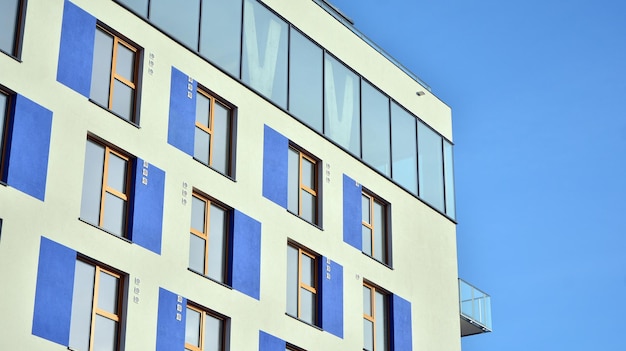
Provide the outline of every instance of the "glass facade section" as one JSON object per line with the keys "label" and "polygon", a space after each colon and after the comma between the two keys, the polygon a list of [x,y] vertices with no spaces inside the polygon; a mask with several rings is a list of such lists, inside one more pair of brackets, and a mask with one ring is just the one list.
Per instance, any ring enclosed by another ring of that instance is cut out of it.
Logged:
{"label": "glass facade section", "polygon": [[419,177],[419,196],[440,211],[445,211],[444,205],[443,152],[442,138],[431,129],[422,123],[418,121],[418,145]]}
{"label": "glass facade section", "polygon": [[324,75],[325,99],[324,134],[355,155],[360,156],[360,121],[359,117],[360,113],[359,77],[353,72],[338,61],[329,55],[325,55],[325,62]]}
{"label": "glass facade section", "polygon": [[362,80],[361,87],[362,147],[362,159],[377,170],[387,176],[391,176],[391,162],[390,121],[389,98],[364,80]]}
{"label": "glass facade section", "polygon": [[417,196],[417,162],[416,119],[405,110],[393,102],[391,108],[392,162],[392,178],[399,184]]}
{"label": "glass facade section", "polygon": [[243,81],[281,107],[286,108],[287,102],[287,80],[288,24],[282,20],[256,1],[245,0],[243,35],[242,76]]}
{"label": "glass facade section", "polygon": [[323,92],[323,50],[292,27],[291,32],[290,43],[289,98],[289,108],[290,112],[303,122],[319,132],[323,132],[323,121],[322,112],[323,100],[322,96]]}
{"label": "glass facade section", "polygon": [[200,29],[200,42],[199,51],[201,55],[207,58],[235,77],[239,77],[241,48],[241,34],[242,0],[231,0],[227,1],[217,0],[202,0],[202,7]]}
{"label": "glass facade section", "polygon": [[118,2],[122,3],[133,11],[142,16],[147,18],[148,16],[148,4],[149,0],[118,0]]}
{"label": "glass facade section", "polygon": [[150,1],[150,18],[153,23],[167,32],[187,46],[197,51],[198,47],[199,30],[200,0],[170,1]]}

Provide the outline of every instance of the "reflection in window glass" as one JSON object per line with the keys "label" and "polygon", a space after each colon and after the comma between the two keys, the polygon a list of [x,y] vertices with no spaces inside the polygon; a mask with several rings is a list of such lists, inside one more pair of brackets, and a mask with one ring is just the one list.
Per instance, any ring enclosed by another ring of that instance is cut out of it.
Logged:
{"label": "reflection in window glass", "polygon": [[360,112],[359,97],[359,77],[332,57],[326,54],[324,75],[325,99],[324,134],[355,155],[360,156],[360,125],[359,116]]}
{"label": "reflection in window glass", "polygon": [[390,125],[389,100],[386,96],[366,82],[362,80],[361,102],[362,100],[362,159],[379,171],[387,176],[391,176],[390,149]]}
{"label": "reflection in window glass", "polygon": [[445,210],[444,205],[443,159],[442,152],[442,137],[419,121],[418,126],[418,145],[419,177],[419,194],[421,198],[437,209],[443,212]]}
{"label": "reflection in window glass", "polygon": [[12,55],[16,55],[17,51],[17,45],[19,38],[16,37],[19,35],[20,4],[21,0],[1,0],[0,3],[0,27],[0,50]]}
{"label": "reflection in window glass", "polygon": [[323,104],[322,97],[323,88],[322,84],[323,70],[323,53],[322,49],[310,41],[296,30],[292,28],[290,37],[289,98],[289,111],[300,120],[319,132],[322,132],[323,125],[322,114],[322,108]]}
{"label": "reflection in window glass", "polygon": [[241,42],[241,22],[242,0],[231,0],[227,1],[219,0],[203,0],[202,5],[202,11],[200,29],[200,54],[204,56],[235,77],[239,78]]}
{"label": "reflection in window glass", "polygon": [[95,38],[93,62],[92,75],[90,93],[90,98],[102,106],[109,107],[109,96],[111,73],[114,37],[99,29],[95,32]]}
{"label": "reflection in window glass", "polygon": [[455,218],[455,202],[454,179],[453,154],[453,149],[452,145],[448,142],[444,140],[444,161],[445,183],[445,190],[446,214],[452,218]]}
{"label": "reflection in window glass", "polygon": [[399,184],[411,192],[417,195],[417,170],[416,119],[405,110],[393,102],[391,110],[392,130],[391,129],[392,139],[392,178]]}
{"label": "reflection in window glass", "polygon": [[256,1],[245,0],[244,19],[242,80],[280,106],[285,108],[287,96],[287,75],[288,25]]}
{"label": "reflection in window glass", "polygon": [[193,50],[197,52],[198,48],[199,28],[198,28],[200,9],[200,0],[189,0],[181,1],[164,0],[160,1],[151,1],[150,6],[150,18],[152,22]]}

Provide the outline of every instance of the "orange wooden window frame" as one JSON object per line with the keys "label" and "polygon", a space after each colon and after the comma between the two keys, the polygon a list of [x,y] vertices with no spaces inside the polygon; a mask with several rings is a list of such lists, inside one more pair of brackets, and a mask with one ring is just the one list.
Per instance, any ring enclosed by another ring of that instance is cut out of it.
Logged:
{"label": "orange wooden window frame", "polygon": [[[302,317],[301,308],[301,293],[302,289],[306,290],[312,293],[314,297],[314,302],[315,308],[313,312],[313,324],[317,323],[317,309],[318,303],[317,288],[318,274],[317,269],[318,257],[314,254],[306,250],[295,246],[291,246],[298,250],[298,282],[297,305],[297,317],[300,318]],[[312,259],[314,267],[312,276],[313,282],[316,286],[311,286],[303,282],[302,278],[303,276],[302,272],[303,266],[302,259],[303,255],[308,257]]]}
{"label": "orange wooden window frame", "polygon": [[[119,348],[121,321],[122,295],[123,283],[121,274],[112,271],[85,261],[86,263],[94,266],[95,270],[94,284],[92,304],[91,322],[90,329],[89,351],[93,351],[96,325],[96,316],[100,316],[115,321],[117,325],[116,335],[117,337],[115,342],[116,350]],[[100,279],[100,273],[108,274],[118,279],[117,300],[117,311],[113,313],[98,308],[98,303]]]}
{"label": "orange wooden window frame", "polygon": [[[228,214],[229,213],[229,209],[223,206],[196,192],[191,195],[195,198],[205,203],[205,207],[203,229],[202,227],[203,232],[200,232],[194,228],[190,226],[190,234],[199,237],[205,241],[204,256],[204,265],[202,274],[208,277],[209,261],[210,233],[210,211],[211,205],[215,206],[223,210]],[[224,227],[228,233],[228,221],[225,220]],[[226,250],[228,250],[228,240],[225,240]],[[222,279],[226,275],[227,271],[224,271]]]}
{"label": "orange wooden window frame", "polygon": [[370,305],[371,315],[366,314],[364,310],[363,314],[363,318],[368,321],[372,322],[373,328],[372,332],[373,340],[373,349],[370,351],[383,351],[381,350],[377,350],[376,345],[376,334],[377,324],[382,323],[387,323],[386,316],[376,316],[376,293],[378,292],[385,296],[385,304],[386,300],[387,293],[382,291],[381,289],[364,281],[363,286],[370,290]]}
{"label": "orange wooden window frame", "polygon": [[[362,219],[362,225],[367,228],[371,231],[370,241],[370,245],[372,252],[370,256],[374,258],[375,246],[375,207],[374,205],[377,203],[382,207],[383,211],[382,216],[385,220],[385,224],[382,228],[383,232],[381,234],[386,244],[388,245],[387,230],[386,225],[387,215],[386,211],[387,205],[382,201],[375,196],[364,190],[361,194],[369,199],[369,216],[370,220],[369,223]],[[384,247],[382,251],[383,253],[382,262],[387,262],[387,247]]]}
{"label": "orange wooden window frame", "polygon": [[[302,197],[301,195],[303,191],[308,193],[313,196],[314,200],[313,207],[315,211],[315,215],[313,219],[313,223],[316,224],[318,223],[319,214],[318,207],[318,172],[318,161],[297,148],[290,146],[291,149],[299,155],[298,168],[298,181],[299,185],[298,192],[298,215],[302,218]],[[311,163],[314,170],[313,180],[313,184],[314,188],[310,188],[303,183],[303,162],[307,162],[307,161]]]}
{"label": "orange wooden window frame", "polygon": [[[185,340],[185,350],[196,351],[204,351],[205,337],[205,324],[207,316],[210,315],[210,316],[220,320],[222,324],[222,333],[224,333],[224,324],[225,320],[222,316],[218,316],[192,304],[188,303],[186,307],[200,314],[199,337],[199,341],[200,347],[194,345],[188,344]],[[223,350],[223,345],[224,344],[220,345],[220,350]],[[224,337],[224,335],[221,336]]]}
{"label": "orange wooden window frame", "polygon": [[[123,229],[122,236],[126,236],[128,221],[128,213],[129,209],[128,206],[130,195],[130,183],[132,166],[130,157],[120,152],[115,150],[108,145],[102,144],[90,139],[90,141],[105,147],[105,155],[103,169],[103,176],[102,178],[99,219],[98,227],[104,227],[105,205],[106,194],[108,193],[124,201],[126,204],[124,215]],[[126,192],[123,193],[108,186],[109,160],[111,154],[112,154],[126,161],[126,175],[125,184]]]}

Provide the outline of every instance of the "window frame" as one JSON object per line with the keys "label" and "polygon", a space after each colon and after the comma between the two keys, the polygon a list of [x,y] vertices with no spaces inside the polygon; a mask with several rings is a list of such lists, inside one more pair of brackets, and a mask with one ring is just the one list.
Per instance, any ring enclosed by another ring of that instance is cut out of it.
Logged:
{"label": "window frame", "polygon": [[10,52],[0,49],[0,52],[7,54],[7,55],[16,59],[19,61],[21,57],[23,43],[23,39],[25,30],[25,22],[26,12],[28,0],[17,0],[18,6],[16,16],[17,17],[13,35],[13,46],[10,51]]}
{"label": "window frame", "polygon": [[[209,159],[208,164],[197,158],[195,154],[195,144],[194,147],[194,159],[216,171],[229,177],[233,177],[234,171],[234,151],[235,125],[236,127],[235,118],[237,109],[234,105],[222,98],[214,92],[198,83],[196,89],[196,93],[203,96],[209,100],[209,114],[208,118],[211,126],[207,126],[202,124],[196,120],[194,122],[194,132],[198,129],[210,136],[209,147]],[[226,135],[228,148],[225,157],[227,161],[225,172],[223,172],[213,166],[214,139],[215,108],[215,104],[218,104],[224,107],[228,112],[228,135]]]}
{"label": "window frame", "polygon": [[[228,255],[231,243],[231,230],[232,208],[229,207],[196,189],[193,189],[192,196],[192,217],[193,215],[193,199],[194,197],[203,202],[205,205],[203,229],[205,232],[201,233],[194,229],[190,222],[190,227],[189,234],[197,236],[205,241],[204,254],[204,263],[203,272],[199,272],[188,266],[189,270],[213,281],[230,286],[228,279],[229,274]],[[223,270],[221,276],[221,281],[217,280],[209,275],[209,264],[210,240],[211,236],[210,229],[210,224],[211,204],[225,211],[223,241],[224,239],[223,263]],[[190,251],[188,255],[192,255]]]}
{"label": "window frame", "polygon": [[[199,339],[200,347],[193,345],[187,343],[186,339],[184,343],[184,350],[199,351],[205,351],[205,323],[207,315],[219,320],[221,323],[221,332],[222,342],[220,346],[220,351],[225,351],[228,338],[228,322],[229,318],[212,310],[205,308],[191,301],[187,300],[186,309],[190,309],[200,314]],[[185,321],[185,333],[186,331],[186,319]]]}
{"label": "window frame", "polygon": [[[298,212],[296,213],[288,209],[291,212],[306,221],[314,225],[321,227],[321,187],[320,174],[321,160],[306,151],[290,141],[288,148],[288,152],[294,152],[298,154],[298,191],[297,195],[298,201]],[[315,215],[312,221],[310,221],[303,216],[302,205],[302,194],[304,191],[313,197],[315,201],[312,207],[315,211]],[[303,176],[303,161],[310,162],[314,171],[314,177],[313,182],[314,190],[304,184],[302,180]],[[295,189],[288,189],[288,193],[293,192]],[[288,174],[293,170],[288,167]]]}
{"label": "window frame", "polygon": [[6,103],[5,110],[0,112],[4,114],[4,118],[2,123],[0,125],[0,184],[5,184],[6,179],[5,176],[6,160],[6,156],[8,152],[8,141],[10,120],[11,118],[10,112],[13,104],[14,93],[0,86],[0,95],[4,95],[6,98]]}
{"label": "window frame", "polygon": [[[290,241],[287,246],[298,251],[297,274],[297,289],[298,289],[296,297],[297,311],[296,317],[288,313],[287,314],[301,321],[318,327],[320,323],[320,303],[321,295],[320,272],[319,268],[320,264],[321,256],[314,252],[300,245]],[[301,298],[302,288],[313,294],[314,300],[314,307],[312,311],[313,317],[312,323],[307,322],[306,320],[302,319],[301,306],[302,308],[302,300]],[[302,256],[304,255],[312,259],[314,268],[312,280],[316,286],[311,286],[302,282]],[[286,263],[289,265],[289,261]]]}
{"label": "window frame", "polygon": [[[391,204],[373,192],[366,188],[362,187],[361,199],[366,196],[369,200],[369,204],[370,212],[369,210],[370,223],[365,222],[363,218],[361,222],[362,226],[368,228],[371,232],[371,240],[370,245],[372,253],[368,254],[362,248],[362,252],[369,257],[379,262],[388,266],[391,266],[392,251],[391,248]],[[383,247],[381,251],[383,256],[381,260],[374,256],[375,248],[375,228],[376,226],[374,222],[375,214],[375,204],[382,206],[382,217],[384,221],[382,228],[383,232],[382,237],[385,247]]]}
{"label": "window frame", "polygon": [[[363,310],[363,319],[371,322],[373,327],[372,334],[373,349],[369,351],[392,351],[391,347],[390,310],[391,305],[389,299],[390,293],[379,287],[365,280],[363,282],[363,287],[370,289],[370,309],[373,315],[367,315]],[[378,350],[376,347],[376,333],[377,320],[376,311],[376,293],[378,292],[384,296],[385,310],[386,314],[383,317],[383,322],[386,328],[387,336],[386,350]],[[366,350],[364,344],[362,350]]]}
{"label": "window frame", "polygon": [[[139,127],[140,96],[143,55],[144,49],[137,44],[105,24],[97,20],[95,31],[99,31],[112,38],[112,50],[110,54],[111,66],[108,71],[109,77],[107,102],[106,106],[96,100],[90,95],[89,100],[99,106],[125,121]],[[115,80],[119,82],[133,91],[132,98],[132,102],[133,106],[131,114],[128,119],[121,115],[113,111],[113,101]],[[118,43],[134,53],[133,72],[132,82],[121,75],[117,73],[118,47]],[[94,40],[94,56],[96,42]],[[93,80],[94,73],[92,72],[91,80]]]}

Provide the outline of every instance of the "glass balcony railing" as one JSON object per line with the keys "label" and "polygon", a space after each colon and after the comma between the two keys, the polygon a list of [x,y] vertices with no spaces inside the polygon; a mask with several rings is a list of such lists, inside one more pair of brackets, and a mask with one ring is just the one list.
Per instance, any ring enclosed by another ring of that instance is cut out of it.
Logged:
{"label": "glass balcony railing", "polygon": [[491,307],[490,296],[459,278],[460,313],[461,317],[461,336],[465,336],[488,332],[492,332]]}

